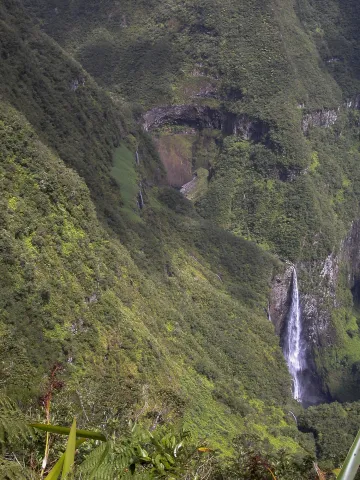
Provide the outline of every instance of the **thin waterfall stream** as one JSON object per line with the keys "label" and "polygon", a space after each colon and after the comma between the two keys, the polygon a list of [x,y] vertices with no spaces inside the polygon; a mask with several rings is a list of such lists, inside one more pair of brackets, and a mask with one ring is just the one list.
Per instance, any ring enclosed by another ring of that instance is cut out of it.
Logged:
{"label": "thin waterfall stream", "polygon": [[307,369],[307,365],[304,344],[302,340],[302,327],[297,274],[294,266],[292,281],[292,293],[290,310],[288,319],[286,335],[283,347],[284,347],[284,355],[291,375],[293,379],[293,398],[302,403],[304,399],[304,389],[302,376],[302,372]]}

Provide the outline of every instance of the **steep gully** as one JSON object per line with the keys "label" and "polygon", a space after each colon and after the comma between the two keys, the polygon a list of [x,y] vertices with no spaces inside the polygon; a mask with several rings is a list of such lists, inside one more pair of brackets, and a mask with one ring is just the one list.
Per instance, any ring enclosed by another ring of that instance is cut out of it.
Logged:
{"label": "steep gully", "polygon": [[[328,401],[332,398],[323,389],[323,385],[314,362],[313,353],[314,345],[326,346],[331,324],[328,308],[324,306],[329,299],[336,298],[333,291],[337,282],[336,265],[350,259],[351,255],[347,244],[350,240],[345,240],[342,249],[344,258],[330,259],[334,264],[329,276],[328,268],[329,259],[326,259],[322,273],[314,279],[319,289],[318,293],[305,292],[300,298],[296,268],[288,265],[287,271],[276,280],[269,306],[269,316],[274,323],[293,382],[293,397],[305,406]],[[147,112],[143,117],[143,129],[149,132],[165,125],[176,125],[189,127],[197,131],[206,128],[217,129],[226,134],[234,134],[250,141],[268,143],[269,126],[259,120],[243,115],[237,116],[204,106],[192,105],[174,105],[176,106],[157,107]],[[332,110],[325,109],[303,114],[302,128],[304,135],[312,127],[329,127],[336,122],[340,108]],[[360,101],[357,96],[355,102],[346,102],[345,108],[360,109]],[[356,282],[351,280],[349,287],[353,290]],[[182,187],[191,187],[195,179]],[[301,269],[306,271],[307,267],[302,264]],[[303,104],[298,107],[304,109]],[[360,267],[354,270],[360,271]]]}

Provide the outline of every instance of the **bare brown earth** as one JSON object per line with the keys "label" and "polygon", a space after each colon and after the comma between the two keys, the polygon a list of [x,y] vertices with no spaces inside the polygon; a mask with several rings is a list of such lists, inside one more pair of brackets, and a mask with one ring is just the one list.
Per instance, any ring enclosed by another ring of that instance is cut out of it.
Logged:
{"label": "bare brown earth", "polygon": [[197,136],[193,134],[182,134],[168,134],[162,135],[155,139],[159,155],[167,173],[167,178],[169,185],[176,187],[180,187],[192,179],[192,150],[193,144]]}

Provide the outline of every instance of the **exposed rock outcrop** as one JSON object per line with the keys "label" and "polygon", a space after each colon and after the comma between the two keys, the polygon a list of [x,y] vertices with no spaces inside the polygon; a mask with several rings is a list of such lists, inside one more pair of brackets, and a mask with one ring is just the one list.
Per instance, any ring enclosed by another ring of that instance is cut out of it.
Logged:
{"label": "exposed rock outcrop", "polygon": [[348,99],[345,104],[346,108],[350,109],[359,110],[360,108],[360,94],[358,94],[352,98]]}
{"label": "exposed rock outcrop", "polygon": [[176,105],[172,106],[156,107],[145,113],[143,117],[143,126],[146,132],[165,125],[185,125],[200,130],[206,128],[221,130],[225,134],[232,134],[240,136],[246,140],[261,141],[266,141],[266,137],[269,131],[268,125],[264,122],[255,118],[251,118],[245,114],[237,115],[227,112],[223,112],[206,106],[192,105]]}
{"label": "exposed rock outcrop", "polygon": [[215,85],[211,83],[207,83],[199,88],[192,96],[192,98],[218,98],[218,93],[216,85]]}
{"label": "exposed rock outcrop", "polygon": [[76,78],[72,80],[70,86],[70,90],[74,92],[81,86],[85,86],[85,83],[86,81],[84,77],[79,77],[81,78]]}
{"label": "exposed rock outcrop", "polygon": [[[348,233],[339,246],[337,252],[332,252],[322,261],[298,264],[300,301],[303,331],[303,337],[306,343],[306,350],[308,369],[304,374],[307,384],[307,398],[309,404],[330,399],[344,401],[358,400],[360,396],[356,371],[351,354],[336,349],[339,344],[339,338],[346,334],[351,338],[358,335],[358,328],[355,323],[351,323],[352,313],[352,303],[357,309],[360,305],[360,219],[352,223]],[[284,268],[283,272],[277,274],[272,283],[272,288],[269,305],[269,314],[282,343],[290,306],[291,284],[291,266]],[[329,352],[334,350],[339,355],[329,369]],[[348,343],[340,343],[344,348]]]}
{"label": "exposed rock outcrop", "polygon": [[341,307],[341,301],[337,296],[337,290],[340,279],[340,272],[345,273],[347,288],[353,293],[353,298],[355,305],[360,297],[360,219],[353,222],[349,231],[345,238],[341,243],[340,248],[337,254],[332,253],[321,263],[311,268],[309,265],[303,264],[301,267],[304,275],[308,277],[308,287],[304,293],[302,302],[303,306],[303,313],[307,327],[308,341],[312,343],[313,347],[328,347],[334,345],[334,329],[331,320],[331,313],[336,308]]}
{"label": "exposed rock outcrop", "polygon": [[339,115],[339,108],[337,109],[325,109],[317,110],[312,112],[304,113],[302,121],[302,130],[305,135],[311,127],[323,127],[327,128],[334,124],[337,120]]}
{"label": "exposed rock outcrop", "polygon": [[172,125],[187,125],[198,129],[203,128],[212,128],[221,130],[221,116],[218,111],[206,106],[190,105],[177,105],[173,106],[156,107],[145,113],[143,117],[143,126],[146,132],[167,124]]}
{"label": "exposed rock outcrop", "polygon": [[269,315],[271,320],[275,327],[276,334],[281,336],[284,328],[291,304],[291,287],[293,267],[290,263],[285,268],[283,272],[278,273],[273,279],[269,302]]}
{"label": "exposed rock outcrop", "polygon": [[191,181],[184,184],[180,190],[181,193],[185,196],[189,195],[191,192],[195,190],[198,179],[196,174]]}

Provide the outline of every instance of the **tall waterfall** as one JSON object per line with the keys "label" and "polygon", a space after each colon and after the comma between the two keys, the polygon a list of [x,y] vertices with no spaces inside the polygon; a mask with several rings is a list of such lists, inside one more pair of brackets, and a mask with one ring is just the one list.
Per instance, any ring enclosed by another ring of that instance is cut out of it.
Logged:
{"label": "tall waterfall", "polygon": [[296,268],[293,269],[292,288],[292,295],[290,311],[288,320],[287,329],[284,345],[284,353],[290,373],[293,379],[293,397],[300,402],[302,402],[304,398],[304,394],[302,373],[307,367],[304,346],[302,339],[302,335],[301,314],[300,307],[298,286]]}

